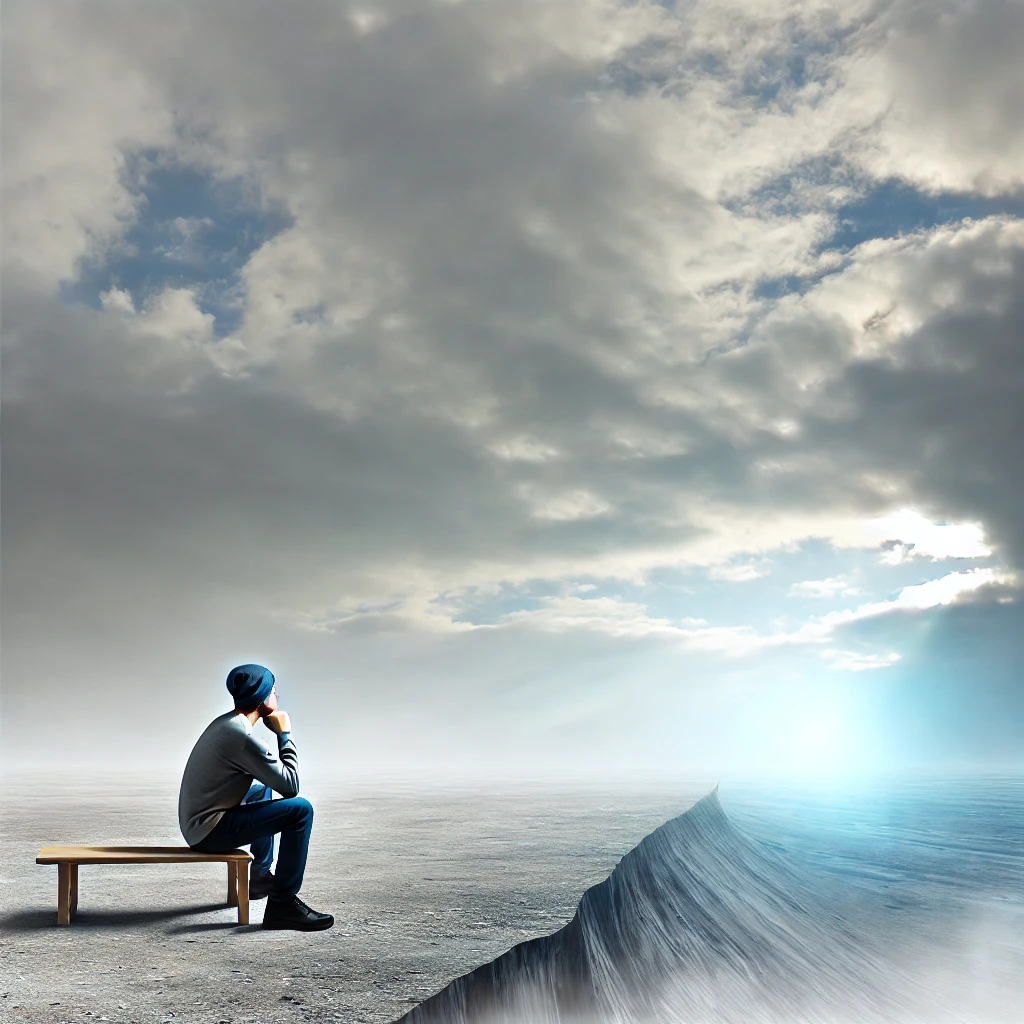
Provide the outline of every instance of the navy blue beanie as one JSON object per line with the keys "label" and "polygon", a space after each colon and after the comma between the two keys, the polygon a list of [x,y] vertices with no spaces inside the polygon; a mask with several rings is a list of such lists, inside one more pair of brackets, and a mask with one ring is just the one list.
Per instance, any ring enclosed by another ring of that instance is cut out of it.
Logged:
{"label": "navy blue beanie", "polygon": [[247,713],[253,711],[266,700],[274,687],[275,677],[266,667],[256,664],[245,664],[232,669],[228,675],[226,685],[235,702],[236,708]]}

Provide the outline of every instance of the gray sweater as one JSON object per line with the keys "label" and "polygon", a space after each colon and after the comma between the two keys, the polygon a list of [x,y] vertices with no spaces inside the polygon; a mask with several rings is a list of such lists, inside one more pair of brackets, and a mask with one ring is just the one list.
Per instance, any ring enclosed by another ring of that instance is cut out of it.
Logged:
{"label": "gray sweater", "polygon": [[299,791],[298,761],[295,745],[288,733],[278,736],[279,757],[253,735],[253,727],[244,714],[231,711],[213,720],[195,744],[184,770],[179,797],[178,813],[181,832],[191,847],[211,833],[227,809],[240,805],[255,778],[285,797],[295,797]]}

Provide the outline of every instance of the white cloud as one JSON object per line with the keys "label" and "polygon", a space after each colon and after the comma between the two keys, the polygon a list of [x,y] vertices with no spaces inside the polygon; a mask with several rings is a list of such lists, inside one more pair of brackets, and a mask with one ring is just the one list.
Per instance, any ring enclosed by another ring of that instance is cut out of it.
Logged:
{"label": "white cloud", "polygon": [[789,596],[824,599],[839,596],[851,596],[860,593],[859,589],[850,585],[844,577],[831,577],[823,580],[811,580],[803,581],[792,584],[789,590]]}
{"label": "white cloud", "polygon": [[902,588],[896,598],[886,601],[869,602],[852,609],[831,612],[797,632],[796,636],[817,639],[826,636],[837,628],[858,621],[902,611],[920,611],[954,603],[985,586],[998,585],[1015,585],[1016,574],[995,568],[980,568],[957,572],[951,572],[942,577],[920,584]]}
{"label": "white cloud", "polygon": [[[835,611],[814,619],[794,630],[761,635],[749,625],[710,626],[706,619],[691,617],[677,619],[651,615],[646,604],[614,597],[547,596],[539,599],[538,606],[502,614],[495,622],[473,627],[451,620],[458,629],[527,626],[549,632],[570,632],[581,629],[625,637],[666,637],[680,640],[686,648],[749,656],[765,649],[789,645],[825,643],[837,629],[855,622],[902,611],[922,611],[953,603],[985,586],[1014,583],[1014,575],[995,569],[977,569],[948,575],[922,584],[904,587],[893,600],[862,603],[857,608]],[[428,612],[432,620],[442,624],[445,615],[458,615],[462,602],[455,600],[446,604],[432,604]],[[411,605],[388,609],[413,625],[424,607]],[[840,659],[841,667],[852,671],[860,655],[831,650],[823,656]],[[899,659],[899,655],[889,654],[876,664],[875,656],[864,656],[863,668],[882,667]],[[578,593],[586,590],[587,586],[574,586]],[[377,611],[359,614],[377,615]]]}
{"label": "white cloud", "polygon": [[[877,543],[884,544],[894,541],[899,543],[894,549],[904,548],[908,555],[929,557],[933,560],[949,558],[985,558],[992,554],[992,549],[985,544],[983,528],[980,523],[936,524],[912,509],[903,509],[889,515],[868,521],[865,525],[865,538],[875,538]],[[897,562],[903,558],[886,559]]]}
{"label": "white cloud", "polygon": [[752,563],[733,565],[713,566],[708,569],[708,579],[721,580],[732,582],[745,582],[763,578],[771,573],[771,562],[763,562],[758,564]]}
{"label": "white cloud", "polygon": [[102,32],[75,30],[83,8],[72,5],[56,9],[34,3],[14,3],[4,11],[4,53],[3,255],[6,274],[29,274],[35,283],[49,290],[65,279],[74,279],[79,259],[101,254],[135,218],[140,200],[124,180],[126,154],[148,147],[161,147],[174,143],[173,116],[160,83],[135,65],[112,37],[104,41]]}
{"label": "white cloud", "polygon": [[983,586],[994,584],[1012,583],[1014,575],[995,569],[974,569],[959,573],[954,572],[940,578],[921,584],[903,588],[895,602],[884,602],[881,607],[888,611],[892,607],[901,609],[905,608],[919,610],[952,603],[963,594],[972,592]]}
{"label": "white cloud", "polygon": [[584,488],[564,489],[546,486],[539,483],[520,484],[517,490],[518,496],[529,507],[530,515],[536,519],[563,522],[589,519],[603,515],[611,511],[612,506],[601,498]]}
{"label": "white cloud", "polygon": [[857,158],[874,177],[899,176],[932,190],[973,191],[992,194],[1021,187],[1024,164],[1024,76],[1019,59],[1019,43],[1024,30],[1024,9],[1013,0],[990,0],[983,4],[944,3],[936,6],[924,18],[915,4],[891,4],[876,29],[879,46],[862,54],[853,53],[844,63],[850,91],[868,99],[879,116],[874,130],[859,133]]}
{"label": "white cloud", "polygon": [[141,332],[159,337],[169,342],[186,342],[197,343],[210,341],[213,336],[213,315],[201,311],[197,304],[195,292],[187,288],[169,288],[159,293],[148,303],[138,319],[137,327]]}
{"label": "white cloud", "polygon": [[131,294],[126,290],[113,287],[100,295],[102,308],[108,311],[126,314],[134,314],[135,310]]}
{"label": "white cloud", "polygon": [[650,617],[644,605],[612,597],[584,598],[566,596],[542,598],[538,608],[509,612],[500,619],[503,625],[526,625],[546,631],[563,632],[581,629],[593,630],[619,637],[645,637],[655,635],[673,635],[679,630],[669,619]]}
{"label": "white cloud", "polygon": [[831,659],[831,668],[835,670],[855,672],[870,671],[891,667],[900,661],[902,656],[894,651],[884,654],[866,654],[854,652],[834,650],[823,652],[823,655]]}
{"label": "white cloud", "polygon": [[923,584],[903,588],[895,599],[865,603],[853,609],[834,611],[813,620],[793,631],[762,635],[747,627],[715,627],[686,633],[692,646],[720,651],[734,655],[747,655],[769,648],[792,644],[817,644],[825,642],[837,629],[859,621],[904,611],[923,611],[939,606],[952,604],[985,586],[1015,583],[1014,574],[994,569],[975,569],[959,573],[954,572]]}
{"label": "white cloud", "polygon": [[543,462],[558,458],[560,454],[559,450],[539,439],[526,436],[522,436],[492,443],[488,448],[499,458],[510,461]]}

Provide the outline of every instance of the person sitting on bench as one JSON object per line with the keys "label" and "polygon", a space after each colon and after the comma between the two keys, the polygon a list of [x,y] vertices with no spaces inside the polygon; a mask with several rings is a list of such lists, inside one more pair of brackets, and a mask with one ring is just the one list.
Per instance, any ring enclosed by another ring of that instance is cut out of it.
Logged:
{"label": "person sitting on bench", "polygon": [[[288,713],[279,708],[274,675],[262,665],[248,664],[231,669],[226,682],[235,704],[235,709],[214,719],[196,742],[185,768],[180,789],[178,812],[181,831],[191,849],[217,854],[250,844],[253,873],[249,888],[250,899],[269,897],[263,923],[265,929],[319,930],[332,927],[334,916],[312,910],[297,897],[302,884],[313,817],[313,807],[299,792],[298,760]],[[253,727],[260,718],[278,738],[277,756],[253,734]],[[276,876],[271,870],[275,835],[281,834]],[[283,799],[273,800],[275,790]]]}

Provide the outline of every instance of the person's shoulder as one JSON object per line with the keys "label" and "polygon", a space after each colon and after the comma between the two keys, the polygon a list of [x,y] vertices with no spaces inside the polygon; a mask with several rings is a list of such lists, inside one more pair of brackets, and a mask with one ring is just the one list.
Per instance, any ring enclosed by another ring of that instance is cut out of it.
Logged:
{"label": "person's shoulder", "polygon": [[213,720],[208,726],[206,732],[211,733],[236,733],[247,734],[250,730],[246,728],[249,724],[245,716],[233,711],[229,711]]}

